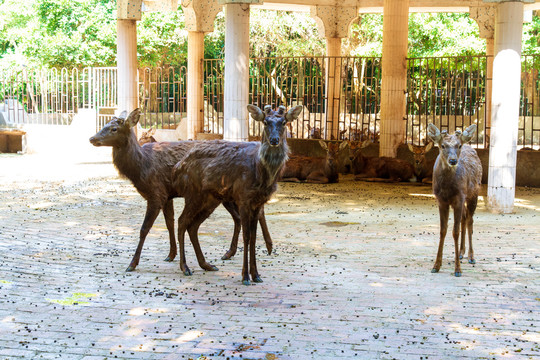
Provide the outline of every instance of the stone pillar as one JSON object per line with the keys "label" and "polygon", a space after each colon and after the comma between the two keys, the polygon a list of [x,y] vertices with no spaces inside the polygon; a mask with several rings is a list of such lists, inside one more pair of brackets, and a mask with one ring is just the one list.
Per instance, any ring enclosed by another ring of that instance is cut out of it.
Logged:
{"label": "stone pillar", "polygon": [[396,157],[398,145],[404,141],[405,131],[407,76],[408,27],[409,9],[409,0],[384,0],[383,25],[382,77],[381,94],[380,147],[380,156]]}
{"label": "stone pillar", "polygon": [[204,115],[203,110],[204,105],[203,70],[204,46],[204,32],[188,31],[188,46],[187,87],[187,137],[192,140],[196,139],[196,135],[203,131],[204,121]]}
{"label": "stone pillar", "polygon": [[493,74],[494,44],[495,23],[496,13],[496,6],[471,6],[469,12],[470,17],[477,22],[479,29],[479,33],[480,37],[486,39],[486,48],[487,64],[485,98],[486,99],[485,112],[484,136],[486,137],[486,143],[489,144],[491,121],[492,80]]}
{"label": "stone pillar", "polygon": [[325,92],[326,96],[325,107],[326,122],[322,130],[324,138],[329,139],[334,138],[339,139],[339,130],[341,87],[341,82],[342,64],[341,59],[335,58],[341,56],[341,42],[342,38],[347,37],[350,24],[358,15],[358,8],[354,6],[339,6],[311,6],[311,15],[316,21],[320,35],[326,38],[326,55],[328,58],[325,64],[326,69],[325,82]]}
{"label": "stone pillar", "polygon": [[325,78],[326,86],[325,90],[326,92],[326,121],[332,124],[324,128],[324,139],[338,139],[339,137],[340,102],[341,94],[341,77],[342,63],[340,58],[341,54],[341,38],[337,37],[338,38],[326,38],[327,54],[328,58],[326,64],[326,74]]}
{"label": "stone pillar", "polygon": [[224,86],[224,130],[223,139],[233,141],[248,141],[249,121],[247,109],[249,98],[249,16],[250,8],[249,4],[227,3],[225,7],[225,63]]}
{"label": "stone pillar", "polygon": [[138,95],[137,70],[138,66],[137,53],[137,43],[136,20],[126,19],[117,19],[117,65],[118,109],[120,112],[126,110],[128,113],[138,107]]}
{"label": "stone pillar", "polygon": [[188,43],[187,96],[187,139],[196,139],[198,133],[203,132],[204,124],[204,71],[203,67],[204,55],[204,34],[213,31],[215,18],[218,12],[222,10],[222,7],[217,0],[183,0],[182,5],[185,15],[186,28],[188,31]]}
{"label": "stone pillar", "polygon": [[487,204],[491,211],[499,213],[509,213],[513,211],[515,192],[516,166],[520,92],[522,31],[524,6],[522,2],[511,1],[498,4],[495,27],[495,55],[493,67],[492,112],[489,162]]}

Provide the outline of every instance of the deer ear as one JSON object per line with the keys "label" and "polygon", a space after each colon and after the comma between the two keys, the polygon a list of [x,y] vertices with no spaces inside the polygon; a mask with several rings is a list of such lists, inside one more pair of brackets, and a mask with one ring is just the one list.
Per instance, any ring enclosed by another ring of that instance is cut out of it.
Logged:
{"label": "deer ear", "polygon": [[339,146],[339,151],[341,151],[348,147],[349,145],[348,141],[346,140],[345,140],[341,142]]}
{"label": "deer ear", "polygon": [[461,139],[462,143],[465,143],[470,142],[477,128],[476,124],[473,124],[468,127],[465,130],[461,135]]}
{"label": "deer ear", "polygon": [[258,107],[254,105],[249,104],[247,107],[248,112],[250,113],[252,118],[256,121],[264,121],[265,117],[265,116],[261,109]]}
{"label": "deer ear", "polygon": [[425,153],[426,153],[431,150],[431,149],[433,146],[433,142],[429,142],[426,146],[425,151],[424,149]]}
{"label": "deer ear", "polygon": [[408,143],[407,145],[409,150],[410,151],[414,153],[414,148],[412,144]]}
{"label": "deer ear", "polygon": [[298,105],[286,112],[285,119],[289,122],[291,122],[295,120],[300,114],[302,112],[303,106],[299,105]]}
{"label": "deer ear", "polygon": [[428,136],[433,142],[438,143],[439,143],[442,137],[440,131],[434,124],[430,123],[428,126],[427,133]]}
{"label": "deer ear", "polygon": [[130,113],[128,119],[127,117],[126,123],[130,126],[128,127],[133,127],[138,123],[140,115],[140,110],[141,109],[137,108]]}
{"label": "deer ear", "polygon": [[319,143],[322,148],[327,151],[328,151],[328,146],[325,141],[321,140],[319,140]]}
{"label": "deer ear", "polygon": [[369,139],[365,140],[364,140],[361,145],[361,148],[365,148],[369,146],[372,141]]}

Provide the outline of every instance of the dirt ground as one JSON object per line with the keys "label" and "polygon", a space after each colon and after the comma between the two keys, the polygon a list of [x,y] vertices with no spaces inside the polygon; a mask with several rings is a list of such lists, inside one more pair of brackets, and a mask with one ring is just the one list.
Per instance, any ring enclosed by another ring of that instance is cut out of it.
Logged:
{"label": "dirt ground", "polygon": [[[258,242],[258,264],[263,283],[246,286],[241,285],[242,247],[232,261],[219,260],[229,244],[233,223],[222,206],[201,226],[200,240],[207,259],[220,269],[216,272],[206,272],[198,267],[190,243],[186,249],[188,262],[194,273],[191,277],[182,276],[177,262],[163,262],[168,252],[167,230],[161,215],[146,241],[139,267],[132,273],[125,272],[136,246],[146,204],[127,180],[120,179],[110,161],[110,150],[98,149],[83,157],[66,155],[57,157],[0,155],[0,359],[112,359],[338,359],[361,358],[373,359],[538,358],[540,354],[540,188],[517,188],[514,214],[494,215],[485,208],[485,185],[475,219],[474,247],[477,264],[462,263],[463,277],[453,277],[453,241],[447,236],[443,265],[439,274],[431,274],[438,242],[439,221],[437,207],[429,186],[357,182],[345,175],[337,185],[283,184],[265,209],[276,252],[268,256],[261,238]],[[182,199],[174,201],[177,216],[182,210]]]}

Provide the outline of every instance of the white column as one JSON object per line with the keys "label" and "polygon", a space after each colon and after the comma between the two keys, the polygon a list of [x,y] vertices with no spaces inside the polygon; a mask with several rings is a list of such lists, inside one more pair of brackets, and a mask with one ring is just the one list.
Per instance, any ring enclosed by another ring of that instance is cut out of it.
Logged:
{"label": "white column", "polygon": [[492,99],[492,86],[493,72],[494,50],[494,39],[489,37],[486,41],[487,68],[486,79],[486,115],[485,134],[489,139],[491,135],[491,121]]}
{"label": "white column", "polygon": [[324,132],[324,139],[331,139],[333,134],[335,140],[339,138],[339,109],[341,90],[340,86],[341,82],[341,59],[336,57],[341,57],[341,38],[337,37],[333,37],[331,38],[326,38],[326,55],[329,57],[326,66],[326,104],[326,120],[331,123],[331,127],[325,127]]}
{"label": "white column", "polygon": [[523,13],[523,2],[505,2],[498,5],[495,28],[495,56],[493,66],[492,101],[492,111],[488,182],[488,206],[491,211],[499,213],[512,213],[515,194],[518,122],[519,116],[520,86],[521,70],[521,52]]}
{"label": "white column", "polygon": [[126,110],[128,113],[138,107],[138,98],[137,69],[138,65],[137,54],[137,43],[136,20],[128,19],[117,19],[117,66],[118,96],[118,109],[120,112]]}
{"label": "white column", "polygon": [[248,141],[248,115],[247,108],[249,96],[249,4],[239,4],[231,3],[225,5],[225,65],[224,88],[224,139],[232,141]]}
{"label": "white column", "polygon": [[383,27],[382,77],[381,93],[380,147],[379,152],[380,156],[396,157],[398,145],[404,141],[406,108],[407,72],[408,30],[409,0],[384,0]]}
{"label": "white column", "polygon": [[204,47],[204,33],[196,31],[188,31],[188,47],[187,90],[187,135],[188,139],[196,139],[196,134],[202,132],[204,119],[203,118],[204,97],[203,90],[203,69]]}

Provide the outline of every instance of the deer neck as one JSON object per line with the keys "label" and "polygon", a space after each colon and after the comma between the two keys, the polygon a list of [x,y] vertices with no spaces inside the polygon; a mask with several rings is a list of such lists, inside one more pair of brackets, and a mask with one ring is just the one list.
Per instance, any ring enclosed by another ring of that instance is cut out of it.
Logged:
{"label": "deer neck", "polygon": [[140,178],[143,171],[145,157],[140,146],[137,142],[135,135],[132,131],[130,136],[129,136],[125,144],[117,147],[113,147],[113,163],[121,175],[125,176],[135,184]]}
{"label": "deer neck", "polygon": [[288,158],[289,150],[285,139],[284,138],[279,146],[272,146],[266,141],[262,141],[258,154],[258,166],[262,170],[264,170],[265,175],[263,175],[266,181],[260,181],[268,185],[275,183],[278,175]]}

